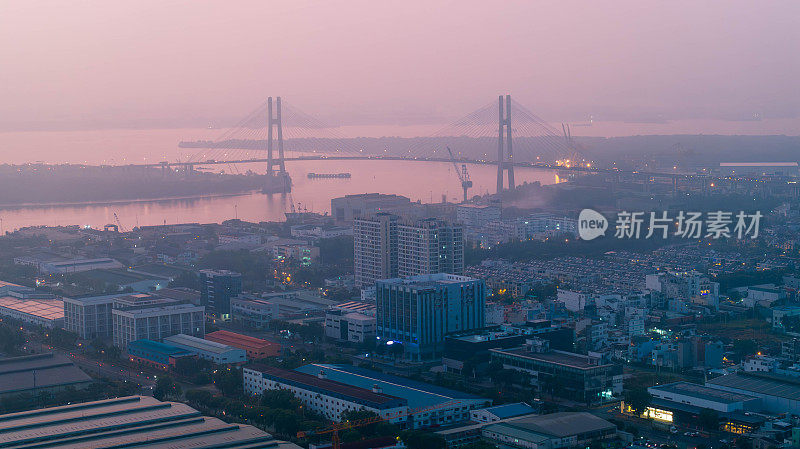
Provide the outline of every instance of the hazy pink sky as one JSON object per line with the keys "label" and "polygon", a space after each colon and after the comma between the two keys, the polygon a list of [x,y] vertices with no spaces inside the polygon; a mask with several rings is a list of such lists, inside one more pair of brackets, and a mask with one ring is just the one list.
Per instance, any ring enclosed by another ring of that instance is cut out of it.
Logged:
{"label": "hazy pink sky", "polygon": [[0,130],[204,126],[210,123],[225,125],[241,117],[271,95],[280,95],[304,111],[340,125],[446,123],[506,92],[549,121],[582,121],[591,114],[598,120],[709,119],[741,119],[758,113],[767,118],[800,118],[800,1],[696,1],[489,1],[485,0],[323,1],[59,1],[3,0],[0,4]]}

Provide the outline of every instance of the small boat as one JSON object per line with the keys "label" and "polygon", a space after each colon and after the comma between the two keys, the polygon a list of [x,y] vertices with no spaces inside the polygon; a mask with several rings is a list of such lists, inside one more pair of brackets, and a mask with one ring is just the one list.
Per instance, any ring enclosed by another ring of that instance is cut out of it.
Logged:
{"label": "small boat", "polygon": [[346,172],[344,173],[308,173],[307,177],[310,179],[315,179],[336,178],[347,179],[351,178],[351,173]]}

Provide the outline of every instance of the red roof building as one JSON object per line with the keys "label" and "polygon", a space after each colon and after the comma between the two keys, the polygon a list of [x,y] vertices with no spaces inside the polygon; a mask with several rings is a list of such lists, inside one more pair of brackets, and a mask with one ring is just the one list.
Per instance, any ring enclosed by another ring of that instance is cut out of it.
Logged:
{"label": "red roof building", "polygon": [[237,333],[224,330],[220,330],[205,335],[205,339],[211,341],[246,350],[248,359],[253,360],[261,359],[278,355],[281,347],[280,344],[257,338]]}

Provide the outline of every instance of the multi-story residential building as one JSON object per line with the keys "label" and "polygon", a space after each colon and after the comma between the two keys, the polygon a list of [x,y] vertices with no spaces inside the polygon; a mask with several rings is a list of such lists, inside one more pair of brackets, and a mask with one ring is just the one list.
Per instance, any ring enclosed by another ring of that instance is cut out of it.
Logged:
{"label": "multi-story residential building", "polygon": [[64,326],[65,330],[75,333],[82,339],[90,339],[108,337],[112,337],[113,329],[112,312],[114,300],[121,297],[128,296],[129,293],[80,298],[64,298]]}
{"label": "multi-story residential building", "polygon": [[496,205],[484,205],[462,204],[457,206],[456,211],[456,217],[459,222],[467,226],[476,227],[480,227],[484,226],[490,222],[500,220],[501,216],[501,209]]}
{"label": "multi-story residential building", "polygon": [[384,212],[391,212],[410,208],[412,204],[409,198],[403,196],[374,193],[347,195],[343,197],[335,198],[331,200],[331,213],[334,219],[338,222],[349,222],[361,217],[365,217]]}
{"label": "multi-story residential building", "polygon": [[461,275],[464,269],[464,245],[463,230],[460,225],[453,225],[445,221],[431,218],[419,220],[412,223],[406,223],[398,225],[398,276],[409,276],[442,273]]}
{"label": "multi-story residential building", "polygon": [[549,234],[564,233],[577,235],[577,220],[574,218],[556,216],[546,213],[536,213],[526,217],[516,220],[525,226],[527,236],[530,238],[537,234]]}
{"label": "multi-story residential building", "polygon": [[358,218],[354,220],[354,271],[356,287],[361,288],[374,285],[375,280],[393,278],[398,275],[398,261],[397,257],[398,245],[398,217],[392,214],[380,213],[372,216]]}
{"label": "multi-story residential building", "polygon": [[201,304],[206,307],[206,312],[214,316],[223,320],[230,319],[230,303],[232,298],[238,295],[242,292],[242,277],[240,273],[227,270],[200,270],[201,296]]}
{"label": "multi-story residential building", "polygon": [[220,233],[219,232],[218,239],[220,245],[235,244],[237,243],[252,246],[257,246],[261,244],[261,236],[257,234],[236,230],[231,229]]}
{"label": "multi-story residential building", "polygon": [[742,361],[742,370],[745,372],[765,372],[767,373],[775,371],[779,365],[778,358],[761,355],[755,355],[757,356],[749,357]]}
{"label": "multi-story residential building", "polygon": [[320,251],[319,247],[303,242],[286,242],[288,243],[277,244],[272,247],[273,255],[274,258],[279,261],[283,261],[287,259],[291,259],[297,261],[303,266],[310,266],[319,261]]}
{"label": "multi-story residential building", "polygon": [[625,312],[625,326],[627,331],[627,335],[631,337],[644,335],[646,330],[646,319],[647,309],[634,307],[626,307]]}
{"label": "multi-story residential building", "polygon": [[592,298],[589,293],[558,288],[557,293],[557,301],[564,304],[566,309],[572,312],[582,312],[587,305],[591,303]]}
{"label": "multi-story residential building", "polygon": [[406,357],[412,360],[427,360],[440,356],[444,348],[445,335],[452,333],[483,328],[485,323],[485,286],[482,280],[462,276],[440,273],[377,281],[376,285],[377,325],[377,334],[381,341],[402,343]]}
{"label": "multi-story residential building", "polygon": [[714,310],[717,310],[719,306],[719,283],[713,282],[706,276],[696,271],[688,271],[684,272],[662,273],[650,275],[646,275],[646,288],[654,292],[658,292],[662,296],[667,299],[678,299],[709,307]]}
{"label": "multi-story residential building", "polygon": [[205,324],[204,307],[146,295],[132,295],[116,299],[112,311],[113,339],[114,345],[120,348],[126,348],[129,342],[143,339],[159,341],[166,337],[180,333],[203,338],[205,331]]}
{"label": "multi-story residential building", "polygon": [[291,236],[296,238],[319,239],[325,239],[349,235],[353,235],[353,231],[352,227],[346,226],[325,226],[317,224],[300,224],[291,227]]}
{"label": "multi-story residential building", "polygon": [[265,329],[269,327],[270,322],[278,318],[280,309],[279,304],[271,301],[247,294],[242,294],[231,299],[230,305],[232,320],[246,327],[254,329]]}

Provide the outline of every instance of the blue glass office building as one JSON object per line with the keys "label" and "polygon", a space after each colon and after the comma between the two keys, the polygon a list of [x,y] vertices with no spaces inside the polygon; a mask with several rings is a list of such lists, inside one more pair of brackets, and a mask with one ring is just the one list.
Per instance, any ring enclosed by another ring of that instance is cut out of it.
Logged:
{"label": "blue glass office building", "polygon": [[484,312],[486,289],[484,281],[469,277],[440,273],[376,281],[377,321],[377,335],[382,342],[389,345],[402,344],[405,358],[414,361],[422,361],[434,359],[441,356],[444,346],[445,336],[451,333],[483,328],[485,319]]}

